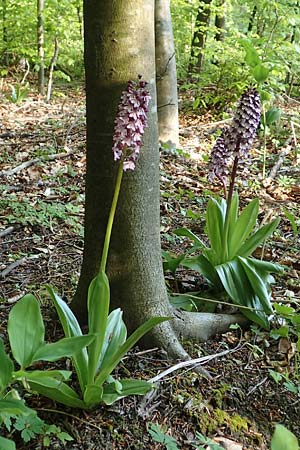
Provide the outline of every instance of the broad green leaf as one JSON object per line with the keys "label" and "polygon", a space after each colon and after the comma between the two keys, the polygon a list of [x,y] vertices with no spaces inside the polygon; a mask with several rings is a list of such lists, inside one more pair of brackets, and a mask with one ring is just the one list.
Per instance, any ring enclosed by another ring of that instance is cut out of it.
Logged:
{"label": "broad green leaf", "polygon": [[121,398],[131,395],[145,395],[153,389],[153,384],[143,380],[128,379],[124,379],[119,381],[119,387],[116,391],[116,387],[115,383],[104,384],[103,389],[103,393],[102,400],[105,404],[110,405]]}
{"label": "broad green leaf", "polygon": [[[82,336],[82,332],[78,322],[75,316],[72,311],[66,303],[55,292],[50,286],[47,286],[47,289],[55,306],[57,312],[64,331],[66,337]],[[85,387],[88,381],[88,356],[86,348],[81,349],[72,358],[73,363],[76,371],[82,392],[84,392]]]}
{"label": "broad green leaf", "polygon": [[[270,125],[276,122],[280,119],[282,111],[281,110],[281,109],[273,107],[274,108],[270,108],[265,114],[265,124],[269,126]],[[263,123],[264,125],[264,121],[263,119]]]}
{"label": "broad green leaf", "polygon": [[87,385],[85,390],[84,393],[84,402],[87,406],[88,407],[92,407],[97,405],[101,403],[102,401],[103,392],[103,388],[102,386],[98,386],[95,384],[91,384],[93,385]]}
{"label": "broad green leaf", "polygon": [[246,41],[245,40],[242,44],[246,52],[245,59],[245,61],[248,65],[249,66],[253,68],[260,64],[261,61],[258,53],[254,47],[252,47],[251,43]]}
{"label": "broad green leaf", "polygon": [[199,247],[200,248],[206,248],[206,246],[198,236],[188,229],[184,227],[183,228],[179,228],[174,231],[174,235],[175,234],[178,236],[188,237],[190,239],[194,242],[195,246]]}
{"label": "broad green leaf", "polygon": [[246,257],[247,256],[251,255],[256,248],[261,244],[274,232],[278,225],[280,221],[280,218],[276,218],[276,219],[258,229],[252,236],[248,238],[244,244],[239,248],[238,252],[238,256]]}
{"label": "broad green leaf", "polygon": [[217,273],[215,268],[206,256],[202,255],[192,257],[187,257],[183,260],[181,264],[185,267],[187,267],[193,270],[200,272],[212,286],[215,286],[216,288],[220,287],[220,280]]}
{"label": "broad green leaf", "polygon": [[85,408],[85,403],[80,399],[75,391],[62,381],[55,378],[49,377],[40,377],[42,378],[33,377],[27,374],[26,380],[33,391],[35,391],[40,394],[67,406],[78,408]]}
{"label": "broad green leaf", "polygon": [[3,450],[16,450],[16,446],[14,442],[11,440],[4,438],[0,436],[0,449]]}
{"label": "broad green leaf", "polygon": [[127,330],[124,322],[122,318],[123,313],[120,308],[112,311],[108,317],[105,336],[101,355],[97,369],[98,370],[103,363],[104,367],[111,358],[126,340],[127,336]]}
{"label": "broad green leaf", "polygon": [[299,450],[299,446],[298,441],[295,435],[282,425],[281,424],[277,424],[271,441],[271,450]]}
{"label": "broad green leaf", "polygon": [[32,364],[34,355],[40,346],[41,347],[44,343],[44,325],[38,301],[33,295],[29,294],[23,297],[12,309],[9,315],[8,324],[8,332],[10,344],[13,356],[23,369]]}
{"label": "broad green leaf", "polygon": [[13,369],[13,363],[9,356],[5,351],[3,340],[0,337],[0,360],[1,364],[0,369],[0,394],[10,383],[12,379]]}
{"label": "broad green leaf", "polygon": [[207,233],[210,241],[211,247],[217,256],[222,254],[222,250],[224,245],[224,227],[226,212],[226,202],[222,199],[220,204],[215,198],[211,198],[208,203],[207,207],[206,216],[206,221]]}
{"label": "broad green leaf", "polygon": [[236,255],[239,249],[244,243],[247,238],[255,226],[258,214],[259,208],[259,203],[258,199],[254,199],[245,207],[235,223],[235,226],[230,228],[228,238],[228,247],[229,259],[233,259]]}
{"label": "broad green leaf", "polygon": [[163,265],[164,271],[169,270],[170,270],[174,275],[176,271],[182,260],[185,256],[185,254],[184,254],[177,256],[173,256],[169,253],[165,251],[162,251],[162,256],[167,260],[163,262]]}
{"label": "broad green leaf", "polygon": [[23,400],[11,399],[6,399],[8,398],[0,400],[0,409],[1,413],[4,413],[12,415],[29,415],[33,413],[33,410],[29,408],[24,404]]}
{"label": "broad green leaf", "polygon": [[55,343],[45,344],[37,350],[33,358],[33,361],[37,361],[41,360],[48,361],[56,361],[59,359],[72,356],[77,353],[92,342],[96,337],[92,335],[84,335],[82,336],[76,336],[69,338],[64,338]]}
{"label": "broad green leaf", "polygon": [[269,323],[266,315],[262,308],[259,298],[253,290],[248,278],[241,263],[236,259],[215,267],[225,290],[235,305],[245,306],[250,309],[241,308],[241,311],[246,317],[267,329],[269,328]]}
{"label": "broad green leaf", "polygon": [[108,359],[106,366],[102,365],[100,372],[96,379],[95,383],[99,386],[103,386],[102,385],[121,360],[127,353],[136,343],[143,336],[154,327],[159,324],[170,319],[169,317],[155,317],[148,320],[132,333],[130,337],[126,341],[112,357],[109,361]]}
{"label": "broad green leaf", "polygon": [[274,303],[274,308],[276,312],[277,313],[281,315],[287,316],[288,315],[292,315],[295,313],[295,309],[293,307],[285,305],[277,304],[279,303]]}
{"label": "broad green leaf", "polygon": [[265,279],[265,272],[259,272],[255,266],[251,264],[251,258],[246,258],[238,257],[238,259],[241,263],[245,271],[247,277],[252,287],[253,291],[258,297],[266,314],[271,314],[273,311],[270,299],[270,293],[268,288],[268,284]]}
{"label": "broad green leaf", "polygon": [[61,370],[34,370],[32,371],[18,371],[14,373],[16,379],[20,380],[29,378],[32,380],[40,380],[43,378],[53,378],[59,381],[64,381],[69,380],[72,374],[72,372],[71,371]]}
{"label": "broad green leaf", "polygon": [[[229,234],[234,229],[236,221],[238,217],[239,199],[238,194],[235,192],[233,195],[230,207],[229,216]],[[227,207],[227,201],[226,203],[226,209]]]}
{"label": "broad green leaf", "polygon": [[106,274],[102,271],[93,279],[89,287],[88,294],[88,311],[89,333],[97,335],[96,339],[89,345],[88,352],[89,359],[88,360],[88,384],[93,384],[102,350],[105,336],[110,300],[110,293],[109,282]]}
{"label": "broad green leaf", "polygon": [[252,73],[256,81],[259,83],[263,82],[268,78],[270,71],[268,68],[261,64],[257,64],[252,70]]}

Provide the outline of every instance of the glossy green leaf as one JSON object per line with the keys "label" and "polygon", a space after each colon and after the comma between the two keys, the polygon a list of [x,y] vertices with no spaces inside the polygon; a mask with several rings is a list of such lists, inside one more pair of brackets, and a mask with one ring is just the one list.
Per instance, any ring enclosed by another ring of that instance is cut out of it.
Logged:
{"label": "glossy green leaf", "polygon": [[261,64],[257,64],[252,70],[252,73],[255,79],[258,83],[261,83],[265,81],[268,77],[270,73],[270,70],[265,66]]}
{"label": "glossy green leaf", "polygon": [[235,226],[229,229],[228,240],[228,249],[229,259],[233,259],[237,254],[238,251],[248,237],[255,226],[258,214],[259,208],[259,203],[258,199],[254,199],[245,207],[240,215],[236,221]]}
{"label": "glossy green leaf", "polygon": [[271,108],[265,113],[265,121],[263,118],[263,123],[265,122],[266,126],[267,124],[268,126],[276,122],[280,119],[282,111],[278,108],[275,107]]}
{"label": "glossy green leaf", "polygon": [[72,372],[71,371],[61,370],[34,370],[30,371],[26,370],[27,371],[18,371],[14,373],[16,379],[20,380],[29,378],[32,380],[40,380],[44,378],[51,378],[55,379],[59,381],[65,381],[69,380],[72,374]]}
{"label": "glossy green leaf", "polygon": [[282,425],[281,424],[277,424],[271,441],[271,450],[299,450],[299,446],[298,441],[295,435]]}
{"label": "glossy green leaf", "polygon": [[[82,332],[78,322],[75,316],[72,311],[64,300],[62,300],[50,286],[47,286],[47,289],[55,306],[57,312],[64,331],[66,337],[82,336]],[[73,363],[76,371],[82,392],[83,392],[88,381],[88,357],[87,350],[88,349],[84,348],[78,351],[72,358]]]}
{"label": "glossy green leaf", "polygon": [[112,311],[108,317],[105,335],[104,342],[101,355],[97,369],[97,372],[101,365],[105,366],[112,357],[121,346],[126,341],[127,335],[127,330],[124,322],[122,318],[123,313],[120,308]]}
{"label": "glossy green leaf", "polygon": [[169,253],[170,252],[162,251],[162,255],[163,257],[166,261],[163,262],[163,265],[164,271],[170,270],[174,275],[176,271],[182,260],[186,256],[183,254],[178,256],[174,256]]}
{"label": "glossy green leaf", "polygon": [[[237,193],[235,192],[233,195],[230,207],[229,214],[229,235],[232,233],[235,228],[235,225],[238,218],[239,198]],[[227,208],[227,201],[226,203],[226,210]]]}
{"label": "glossy green leaf", "polygon": [[234,304],[244,306],[250,308],[250,309],[241,308],[241,312],[247,317],[261,326],[267,329],[269,328],[269,324],[267,316],[263,310],[259,298],[253,290],[248,278],[240,262],[236,259],[218,266],[216,268],[224,288]]}
{"label": "glossy green leaf", "polygon": [[244,41],[242,44],[244,48],[246,53],[245,57],[245,61],[249,66],[253,68],[260,64],[261,61],[258,53],[254,47],[252,46],[250,42]]}
{"label": "glossy green leaf", "polygon": [[5,351],[3,340],[0,337],[0,363],[1,361],[0,370],[0,394],[10,383],[12,379],[13,367],[13,363],[9,356]]}
{"label": "glossy green leaf", "polygon": [[103,386],[102,385],[121,360],[127,353],[138,341],[142,337],[155,326],[165,321],[170,320],[170,318],[166,317],[155,317],[148,320],[132,333],[130,337],[126,341],[112,357],[109,361],[108,359],[106,366],[102,365],[100,372],[96,379],[95,383],[99,386]]}
{"label": "glossy green leaf", "polygon": [[226,212],[226,202],[222,199],[219,203],[216,199],[212,198],[208,201],[206,216],[207,221],[206,222],[207,232],[210,242],[212,250],[218,255],[223,247],[224,243],[224,227]]}
{"label": "glossy green leaf", "polygon": [[88,352],[89,359],[88,362],[88,384],[93,384],[102,350],[105,336],[110,300],[110,291],[108,278],[104,272],[100,272],[92,281],[89,287],[88,294],[88,311],[89,333],[97,335],[96,339],[89,345]]}
{"label": "glossy green leaf", "polygon": [[55,378],[49,377],[44,377],[38,378],[27,374],[26,379],[32,390],[53,400],[63,404],[67,406],[78,408],[85,408],[85,403],[80,399],[75,391],[62,381]]}
{"label": "glossy green leaf", "polygon": [[29,408],[24,404],[23,400],[11,399],[6,398],[1,400],[0,401],[0,409],[1,413],[4,413],[12,415],[28,415],[33,413],[33,410]]}
{"label": "glossy green leaf", "polygon": [[259,299],[261,303],[263,309],[266,314],[271,314],[273,311],[270,299],[270,293],[268,289],[268,283],[265,282],[265,272],[255,270],[255,265],[251,265],[251,258],[246,258],[238,257],[238,259],[242,265],[253,291]]}
{"label": "glossy green leaf", "polygon": [[153,384],[143,380],[128,379],[124,379],[119,381],[117,390],[115,383],[111,383],[103,385],[103,393],[102,400],[105,404],[110,405],[121,398],[131,395],[145,395],[153,389]]}
{"label": "glossy green leaf", "polygon": [[8,332],[10,344],[13,356],[23,369],[31,365],[33,361],[34,355],[40,346],[41,347],[44,343],[44,325],[38,301],[33,295],[29,294],[23,297],[12,309],[9,315],[8,324]]}
{"label": "glossy green leaf", "polygon": [[95,335],[83,335],[81,336],[76,336],[69,338],[64,338],[54,343],[46,344],[39,348],[33,357],[33,361],[37,361],[41,360],[48,361],[56,361],[59,359],[72,356],[80,351],[89,344],[95,339]]}
{"label": "glossy green leaf", "polygon": [[275,230],[277,228],[280,221],[280,218],[276,218],[271,222],[263,226],[256,231],[253,235],[249,237],[246,241],[240,248],[238,251],[238,255],[241,256],[245,257],[251,255],[255,249],[267,239]]}
{"label": "glossy green leaf", "polygon": [[85,390],[84,393],[84,401],[87,406],[88,407],[92,407],[102,402],[103,391],[103,387],[102,386],[98,386],[95,384],[91,384],[93,385],[87,385]]}
{"label": "glossy green leaf", "polygon": [[181,264],[185,267],[189,268],[196,271],[200,272],[212,286],[220,287],[220,280],[217,273],[215,268],[206,256],[202,255],[192,257],[187,257],[183,260]]}
{"label": "glossy green leaf", "polygon": [[0,449],[3,450],[16,450],[16,446],[15,444],[12,440],[8,439],[5,438],[0,436]]}

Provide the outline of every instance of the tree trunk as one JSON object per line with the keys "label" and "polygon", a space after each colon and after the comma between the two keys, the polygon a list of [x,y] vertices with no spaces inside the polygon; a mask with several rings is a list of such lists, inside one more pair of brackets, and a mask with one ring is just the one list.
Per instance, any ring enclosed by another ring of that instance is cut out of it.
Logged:
{"label": "tree trunk", "polygon": [[3,51],[4,59],[7,67],[9,64],[8,44],[8,40],[7,21],[7,0],[2,0],[2,25],[3,43],[3,47],[4,47]]}
{"label": "tree trunk", "polygon": [[[141,154],[135,172],[125,172],[112,234],[107,271],[110,282],[112,308],[121,307],[124,311],[124,318],[129,330],[133,330],[148,318],[155,316],[173,316],[174,320],[162,324],[148,334],[146,344],[165,348],[170,355],[182,358],[189,357],[181,345],[174,330],[184,331],[183,315],[172,310],[168,298],[163,274],[160,241],[159,191],[159,161],[157,121],[155,74],[154,9],[154,0],[114,0],[85,0],[84,7],[86,87],[87,103],[87,159],[85,221],[85,235],[83,261],[80,278],[75,296],[72,302],[72,308],[81,322],[87,322],[86,302],[88,285],[99,269],[105,231],[114,188],[117,163],[113,163],[112,146],[112,137],[116,112],[121,93],[129,79],[136,79],[139,73],[148,81],[152,98],[148,115],[148,127],[145,132]],[[215,333],[217,329],[212,326],[209,331]],[[203,324],[200,320],[198,327],[200,331]]]}
{"label": "tree trunk", "polygon": [[196,70],[201,71],[203,67],[204,61],[204,53],[205,45],[209,23],[211,10],[210,6],[212,1],[213,0],[204,0],[200,2],[197,14],[195,26],[195,30],[192,41],[191,50],[191,59],[189,69],[191,71]]}
{"label": "tree trunk", "polygon": [[217,12],[215,18],[215,26],[217,30],[215,35],[215,39],[218,41],[224,41],[225,36],[226,16],[225,10],[226,6],[226,0],[219,0],[217,7]]}
{"label": "tree trunk", "polygon": [[155,46],[156,68],[156,75],[158,123],[159,133],[159,140],[161,144],[167,144],[172,148],[178,148],[179,144],[178,102],[177,89],[177,79],[175,53],[170,6],[170,0],[155,0]]}
{"label": "tree trunk", "polygon": [[44,95],[45,87],[45,80],[44,57],[44,27],[43,20],[44,4],[44,0],[37,0],[37,40],[38,58],[39,62],[38,83],[38,87],[40,95]]}
{"label": "tree trunk", "polygon": [[253,27],[254,21],[257,11],[257,6],[256,4],[253,8],[249,21],[247,32],[246,34],[247,34],[251,32]]}

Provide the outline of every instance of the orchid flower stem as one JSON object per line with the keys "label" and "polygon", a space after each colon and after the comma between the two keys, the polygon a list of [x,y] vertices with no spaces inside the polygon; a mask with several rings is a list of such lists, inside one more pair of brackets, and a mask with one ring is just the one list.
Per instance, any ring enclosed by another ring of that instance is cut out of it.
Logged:
{"label": "orchid flower stem", "polygon": [[110,241],[113,223],[119,196],[122,179],[123,173],[124,157],[122,157],[119,165],[116,182],[115,189],[112,202],[110,211],[107,225],[105,238],[100,266],[100,272],[105,272]]}
{"label": "orchid flower stem", "polygon": [[[224,228],[224,236],[223,257],[223,263],[227,261],[228,257],[228,242],[229,222],[230,212],[235,181],[239,159],[238,152],[237,155],[234,160],[230,179],[230,183],[227,198],[227,203],[225,219]],[[240,144],[238,141],[237,148],[239,148]]]}

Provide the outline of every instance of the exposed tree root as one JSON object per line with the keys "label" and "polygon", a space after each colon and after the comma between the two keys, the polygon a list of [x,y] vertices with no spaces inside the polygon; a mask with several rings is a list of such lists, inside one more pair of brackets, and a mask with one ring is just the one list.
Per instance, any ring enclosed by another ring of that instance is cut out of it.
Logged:
{"label": "exposed tree root", "polygon": [[176,310],[175,313],[176,319],[172,323],[173,328],[178,335],[185,339],[191,339],[203,342],[215,336],[215,335],[223,333],[227,331],[230,325],[238,323],[241,326],[246,326],[249,322],[244,316],[237,314],[225,314],[203,313],[195,313]]}

